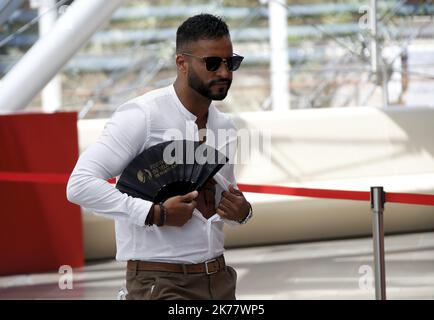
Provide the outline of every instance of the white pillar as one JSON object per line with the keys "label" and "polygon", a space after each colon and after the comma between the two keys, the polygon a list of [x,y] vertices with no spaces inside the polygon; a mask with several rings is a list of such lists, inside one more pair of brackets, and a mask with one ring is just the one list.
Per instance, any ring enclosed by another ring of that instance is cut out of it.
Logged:
{"label": "white pillar", "polygon": [[5,113],[12,112],[24,109],[31,101],[58,72],[68,61],[86,42],[103,23],[109,19],[114,11],[122,4],[123,0],[112,0],[108,1],[100,0],[76,0],[57,21],[53,29],[33,46],[14,67],[13,69],[6,74],[0,83],[0,113]]}
{"label": "white pillar", "polygon": [[289,73],[290,69],[288,55],[288,44],[287,21],[287,8],[285,0],[269,0],[268,4],[269,12],[270,51],[271,92],[272,108],[274,110],[288,110],[290,107],[289,84]]}
{"label": "white pillar", "polygon": [[369,21],[371,33],[371,64],[372,72],[376,74],[376,79],[378,79],[378,53],[377,32],[377,0],[370,0],[370,14]]}
{"label": "white pillar", "polygon": [[[38,8],[38,12],[41,17],[39,20],[39,37],[41,38],[47,34],[48,34],[56,22],[57,16],[56,0],[32,0],[31,3],[33,8]],[[42,91],[41,95],[42,103],[42,108],[44,112],[52,112],[56,111],[60,109],[62,104],[61,79],[59,75],[56,75],[45,87]]]}
{"label": "white pillar", "polygon": [[381,53],[380,49],[378,45],[377,26],[377,0],[370,0],[370,8],[371,6],[370,15],[370,25],[372,38],[371,41],[371,65],[372,71],[375,75],[375,80],[377,85],[380,85],[379,80],[381,78],[381,86],[383,102],[383,107],[387,107],[389,98],[388,97],[388,91],[387,74],[386,65],[383,63],[380,69],[380,60],[379,58]]}

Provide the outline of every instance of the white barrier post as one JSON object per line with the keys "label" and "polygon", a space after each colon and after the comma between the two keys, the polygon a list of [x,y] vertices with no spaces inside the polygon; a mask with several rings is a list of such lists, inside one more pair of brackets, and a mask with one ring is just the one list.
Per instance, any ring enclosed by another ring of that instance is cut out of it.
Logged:
{"label": "white barrier post", "polygon": [[385,268],[384,241],[384,234],[383,215],[385,199],[385,194],[382,187],[371,187],[371,198],[372,220],[373,234],[374,256],[375,278],[375,292],[376,300],[386,300],[386,291]]}

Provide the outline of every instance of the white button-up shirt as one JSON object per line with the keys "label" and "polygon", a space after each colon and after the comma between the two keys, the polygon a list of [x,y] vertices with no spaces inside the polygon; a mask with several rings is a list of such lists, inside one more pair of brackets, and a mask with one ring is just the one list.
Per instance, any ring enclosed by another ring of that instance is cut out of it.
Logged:
{"label": "white button-up shirt", "polygon": [[[199,141],[199,135],[195,116],[184,107],[176,94],[173,85],[164,88],[152,91],[127,102],[118,108],[106,125],[102,134],[97,141],[82,153],[70,177],[67,188],[68,200],[96,213],[115,220],[117,252],[116,258],[121,261],[134,260],[187,263],[197,263],[216,257],[224,252],[224,242],[223,223],[238,225],[238,222],[223,219],[216,213],[207,220],[196,208],[190,220],[181,227],[171,226],[144,226],[145,220],[153,202],[132,197],[122,193],[106,180],[120,175],[127,165],[138,155],[149,147],[171,139],[166,133],[175,129],[182,134],[183,139]],[[229,116],[220,112],[211,104],[206,125],[207,144],[216,143],[213,147],[221,148],[225,144],[236,142],[236,131],[233,122]],[[216,183],[216,203],[220,202],[222,190],[227,190],[229,184],[236,185],[232,160],[222,167],[214,177]],[[218,137],[218,129],[228,129],[224,141],[211,141],[212,134]]]}

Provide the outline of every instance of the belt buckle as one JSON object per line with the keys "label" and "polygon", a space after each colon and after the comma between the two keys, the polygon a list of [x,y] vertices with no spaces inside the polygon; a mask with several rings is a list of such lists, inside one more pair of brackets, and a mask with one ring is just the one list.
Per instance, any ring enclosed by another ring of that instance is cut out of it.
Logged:
{"label": "belt buckle", "polygon": [[218,272],[218,269],[212,272],[209,272],[208,265],[208,263],[210,263],[218,260],[216,259],[212,259],[204,262],[205,264],[205,268],[207,276],[208,275],[213,274]]}

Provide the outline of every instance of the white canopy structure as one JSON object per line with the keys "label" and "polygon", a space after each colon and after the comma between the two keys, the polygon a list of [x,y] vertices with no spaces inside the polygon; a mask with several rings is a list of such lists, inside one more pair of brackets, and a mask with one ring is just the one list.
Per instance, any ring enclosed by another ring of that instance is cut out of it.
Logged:
{"label": "white canopy structure", "polygon": [[123,0],[112,0],[108,1],[100,0],[76,0],[58,20],[52,30],[38,41],[0,82],[0,113],[8,113],[24,109],[67,62],[85,43],[102,24],[108,20],[116,9],[122,4]]}

